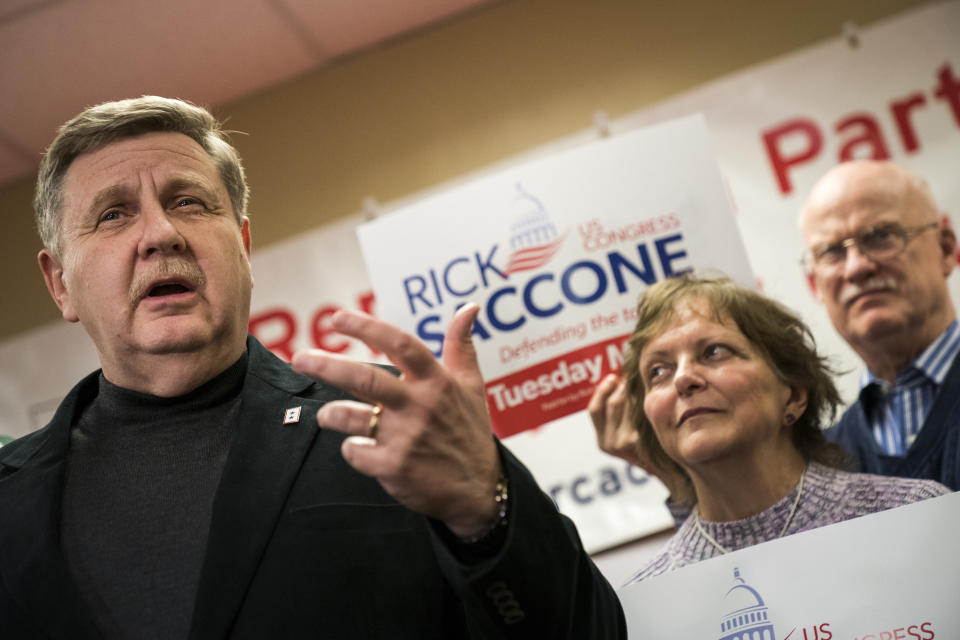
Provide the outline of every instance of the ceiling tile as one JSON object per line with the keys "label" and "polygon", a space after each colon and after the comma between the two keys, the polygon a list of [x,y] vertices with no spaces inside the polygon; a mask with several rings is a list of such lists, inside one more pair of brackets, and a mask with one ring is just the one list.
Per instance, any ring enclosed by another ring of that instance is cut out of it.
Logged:
{"label": "ceiling tile", "polygon": [[323,49],[335,56],[343,55],[368,45],[374,41],[386,39],[407,31],[465,11],[483,4],[488,0],[367,0],[360,2],[353,0],[275,0],[280,4],[287,6],[302,22]]}
{"label": "ceiling tile", "polygon": [[54,134],[54,128],[86,106],[107,100],[149,94],[181,97],[205,104],[222,102],[298,74],[317,65],[319,61],[298,38],[291,36],[289,25],[264,0],[206,0],[202,16],[195,13],[192,0],[132,1],[93,0],[85,2],[66,2],[0,25],[0,86],[6,87],[0,102],[0,123],[4,123],[4,135],[25,148],[44,148]]}
{"label": "ceiling tile", "polygon": [[329,62],[332,57],[364,48],[384,39],[483,4],[483,0],[111,0],[0,0],[0,144],[0,185],[35,171],[35,162],[63,122],[88,106],[108,100],[151,94],[185,98],[200,104],[213,106],[271,86]]}
{"label": "ceiling tile", "polygon": [[9,20],[18,19],[31,12],[38,11],[63,2],[67,0],[4,0],[0,5],[0,23]]}

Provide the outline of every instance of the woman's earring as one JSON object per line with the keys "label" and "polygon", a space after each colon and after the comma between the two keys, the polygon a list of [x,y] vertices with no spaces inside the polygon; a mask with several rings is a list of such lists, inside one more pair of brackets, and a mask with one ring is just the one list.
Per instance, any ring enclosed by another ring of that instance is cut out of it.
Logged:
{"label": "woman's earring", "polygon": [[785,418],[787,425],[791,425],[795,422],[796,418],[793,413],[790,413],[786,414]]}

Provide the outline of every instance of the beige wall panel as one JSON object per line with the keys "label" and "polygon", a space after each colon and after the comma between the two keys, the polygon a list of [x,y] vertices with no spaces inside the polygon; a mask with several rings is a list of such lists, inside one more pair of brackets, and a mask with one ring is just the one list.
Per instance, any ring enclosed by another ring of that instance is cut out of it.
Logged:
{"label": "beige wall panel", "polygon": [[[645,2],[640,0],[511,0],[490,6],[352,57],[256,95],[215,109],[219,116],[230,116],[229,127],[249,133],[234,139],[246,162],[253,191],[252,210],[255,249],[357,211],[368,194],[386,203],[588,127],[597,109],[613,118],[721,76],[838,34],[844,21],[866,24],[925,3],[905,0],[835,0],[828,2],[714,1]],[[30,216],[31,184],[23,182],[0,189],[0,208],[6,223],[0,241],[0,261],[5,301],[0,320],[0,340],[60,317],[43,286],[34,258],[39,246]]]}

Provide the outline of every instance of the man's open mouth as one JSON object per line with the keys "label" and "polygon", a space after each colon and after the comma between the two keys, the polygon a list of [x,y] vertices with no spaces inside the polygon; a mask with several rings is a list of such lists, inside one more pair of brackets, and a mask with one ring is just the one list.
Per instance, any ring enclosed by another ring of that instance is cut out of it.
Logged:
{"label": "man's open mouth", "polygon": [[180,283],[163,283],[152,287],[147,293],[147,297],[160,297],[185,293],[193,291],[192,288]]}

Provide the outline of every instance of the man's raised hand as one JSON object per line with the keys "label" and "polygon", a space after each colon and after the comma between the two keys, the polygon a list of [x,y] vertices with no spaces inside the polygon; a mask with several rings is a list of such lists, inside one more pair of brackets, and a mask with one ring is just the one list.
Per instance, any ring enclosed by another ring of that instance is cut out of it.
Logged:
{"label": "man's raised hand", "polygon": [[[340,311],[331,318],[335,330],[360,340],[373,349],[382,352],[401,372],[399,378],[380,368],[318,350],[303,350],[293,356],[293,369],[327,382],[350,393],[361,401],[337,401],[326,404],[317,412],[318,425],[349,434],[341,449],[347,462],[360,472],[376,478],[388,493],[408,508],[441,521],[455,534],[468,538],[484,531],[496,518],[499,509],[493,495],[501,471],[497,449],[493,439],[483,383],[470,333],[479,308],[470,303],[459,310],[451,321],[444,338],[442,364],[418,339],[383,321],[359,313]],[[378,417],[373,416],[376,405],[382,406]],[[370,437],[372,425],[376,425],[375,439]]]}

